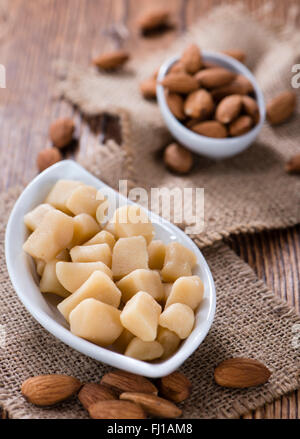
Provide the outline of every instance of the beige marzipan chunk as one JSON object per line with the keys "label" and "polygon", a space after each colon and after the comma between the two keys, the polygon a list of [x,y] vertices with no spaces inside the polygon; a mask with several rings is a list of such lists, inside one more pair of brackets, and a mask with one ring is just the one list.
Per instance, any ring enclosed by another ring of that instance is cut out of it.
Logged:
{"label": "beige marzipan chunk", "polygon": [[68,209],[75,215],[81,214],[82,213],[86,213],[90,215],[95,218],[96,216],[96,211],[99,205],[104,201],[104,196],[102,199],[97,189],[91,186],[83,185],[78,187],[73,191],[68,199],[66,204]]}
{"label": "beige marzipan chunk", "polygon": [[168,358],[175,353],[180,344],[181,340],[176,333],[169,330],[170,329],[164,328],[159,326],[158,329],[157,340],[163,347],[164,351],[162,357],[161,355],[161,360],[164,360]]}
{"label": "beige marzipan chunk", "polygon": [[126,304],[121,314],[121,321],[123,326],[133,334],[144,341],[152,341],[156,339],[158,322],[161,311],[161,307],[150,294],[141,291],[134,295]]}
{"label": "beige marzipan chunk", "polygon": [[140,291],[144,291],[152,295],[155,300],[159,301],[163,300],[164,296],[164,292],[163,285],[161,281],[159,273],[151,270],[143,269],[138,269],[133,271],[129,274],[121,279],[117,284],[122,293],[122,301],[127,302],[133,296]]}
{"label": "beige marzipan chunk", "polygon": [[168,329],[176,333],[180,339],[184,339],[188,337],[193,329],[195,318],[193,310],[189,306],[180,303],[176,303],[171,305],[166,309],[162,313],[159,318],[159,325]]}
{"label": "beige marzipan chunk", "polygon": [[112,259],[112,270],[114,278],[118,280],[123,277],[135,270],[140,268],[144,269],[148,269],[148,255],[146,242],[144,237],[140,236],[133,236],[135,237],[121,238],[116,242],[113,250]]}
{"label": "beige marzipan chunk", "polygon": [[106,265],[101,262],[92,262],[88,263],[74,262],[58,262],[56,265],[56,271],[57,277],[60,283],[69,291],[73,293],[88,279],[93,272],[98,271],[102,272],[112,278],[112,272]]}
{"label": "beige marzipan chunk", "polygon": [[100,271],[96,271],[90,275],[90,276],[81,286],[81,287],[63,301],[57,306],[59,311],[60,311],[68,322],[69,316],[71,312],[79,303],[88,298],[93,298],[97,300],[117,308],[119,306],[121,297],[121,293],[112,280],[104,273]]}
{"label": "beige marzipan chunk", "polygon": [[191,276],[193,267],[196,265],[197,261],[195,254],[193,252],[177,242],[172,242],[166,246],[166,251],[164,264],[163,268],[161,272],[162,277],[165,282],[173,282],[177,279],[182,276]]}
{"label": "beige marzipan chunk", "polygon": [[41,222],[45,215],[47,213],[51,210],[55,209],[49,204],[44,203],[39,205],[24,216],[24,222],[27,227],[32,231],[34,231],[38,226]]}
{"label": "beige marzipan chunk", "polygon": [[112,306],[91,298],[84,300],[74,308],[70,315],[70,329],[72,333],[89,341],[97,344],[101,346],[106,346],[112,344],[120,335],[123,329],[120,320],[120,311]]}
{"label": "beige marzipan chunk", "polygon": [[73,238],[69,246],[71,248],[77,245],[82,245],[86,241],[92,237],[99,232],[100,228],[97,222],[92,216],[85,213],[82,213],[73,217],[74,227],[74,231]]}
{"label": "beige marzipan chunk", "polygon": [[99,261],[104,263],[106,265],[111,268],[112,257],[112,253],[110,247],[106,244],[98,244],[86,246],[77,246],[73,247],[70,251],[70,255],[73,262],[95,262]]}
{"label": "beige marzipan chunk", "polygon": [[42,293],[51,293],[55,294],[64,298],[68,297],[70,294],[60,283],[57,278],[56,273],[56,264],[59,260],[55,259],[53,261],[47,262],[44,268],[42,276],[40,282],[40,289]]}
{"label": "beige marzipan chunk", "polygon": [[155,341],[144,341],[136,337],[130,341],[124,354],[125,355],[139,360],[146,361],[150,361],[159,358],[163,355],[163,347],[159,342]]}
{"label": "beige marzipan chunk", "polygon": [[70,211],[66,205],[67,201],[73,191],[78,187],[84,184],[78,181],[68,180],[58,180],[51,190],[46,198],[45,202],[50,204],[56,208],[70,215]]}
{"label": "beige marzipan chunk", "polygon": [[114,229],[116,234],[118,238],[121,238],[135,236],[143,236],[146,240],[148,245],[153,238],[154,234],[154,229],[152,224],[145,211],[140,207],[136,205],[127,205],[119,208],[115,211],[112,221],[114,224]]}
{"label": "beige marzipan chunk", "polygon": [[109,232],[104,230],[103,230],[99,232],[88,241],[83,244],[84,246],[99,244],[108,244],[112,251],[116,241],[114,236]]}
{"label": "beige marzipan chunk", "polygon": [[149,258],[149,268],[152,269],[158,269],[158,270],[162,269],[164,262],[166,247],[164,243],[162,241],[158,240],[154,240],[149,244],[148,248]]}
{"label": "beige marzipan chunk", "polygon": [[74,227],[72,218],[58,210],[54,209],[49,211],[44,217],[41,223],[27,239],[23,246],[24,251],[31,255],[32,257],[43,260],[47,262],[55,258],[56,255],[62,250],[68,246],[72,239]]}
{"label": "beige marzipan chunk", "polygon": [[174,283],[166,303],[166,308],[174,303],[182,303],[187,305],[194,310],[198,307],[202,300],[203,299],[204,289],[203,283],[199,276],[190,276],[186,277],[181,277],[177,279]]}

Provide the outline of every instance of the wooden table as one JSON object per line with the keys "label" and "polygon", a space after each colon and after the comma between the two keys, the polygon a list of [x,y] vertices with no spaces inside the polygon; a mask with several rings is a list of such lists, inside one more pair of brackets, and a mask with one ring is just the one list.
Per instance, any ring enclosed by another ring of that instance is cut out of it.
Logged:
{"label": "wooden table", "polygon": [[[128,27],[129,33],[125,46],[136,56],[149,54],[158,47],[165,47],[191,23],[200,16],[206,14],[212,7],[225,2],[218,0],[174,0],[164,2],[172,12],[177,26],[162,35],[145,38],[140,37],[136,28],[136,19],[145,8],[161,5],[161,0],[26,0],[0,0],[0,63],[6,67],[7,89],[0,89],[0,191],[16,184],[27,182],[38,173],[35,164],[37,151],[50,144],[47,136],[49,122],[60,116],[72,115],[75,119],[80,137],[80,147],[84,152],[88,143],[95,140],[95,136],[90,129],[81,119],[79,114],[66,103],[53,98],[53,85],[55,80],[51,67],[53,59],[62,58],[86,65],[90,62],[91,56],[113,47],[115,43],[109,34],[109,28],[112,23],[121,21]],[[241,258],[247,262],[275,293],[300,310],[299,297],[300,226],[285,230],[268,232],[252,235],[232,236],[228,242]],[[299,418],[300,392],[293,393],[250,413],[244,418]],[[288,10],[299,0],[274,0],[275,8],[269,15],[269,19],[284,23],[288,15]],[[106,136],[118,138],[117,122],[113,119],[107,128]],[[248,0],[244,2],[251,11],[261,5],[270,1]],[[69,154],[76,157],[76,150]]]}

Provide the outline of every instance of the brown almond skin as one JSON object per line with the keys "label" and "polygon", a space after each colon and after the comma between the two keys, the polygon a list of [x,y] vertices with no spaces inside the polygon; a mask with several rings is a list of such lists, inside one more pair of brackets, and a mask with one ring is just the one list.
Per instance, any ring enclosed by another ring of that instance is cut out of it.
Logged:
{"label": "brown almond skin", "polygon": [[253,121],[251,117],[246,115],[242,115],[232,122],[229,127],[229,133],[232,137],[239,136],[240,136],[250,131],[253,125]]}
{"label": "brown almond skin", "polygon": [[155,30],[168,25],[169,18],[170,14],[169,10],[165,9],[158,9],[156,10],[151,10],[147,12],[138,19],[138,26],[141,32],[147,32]]}
{"label": "brown almond skin", "polygon": [[130,57],[129,53],[127,51],[123,50],[115,50],[117,51],[113,51],[105,53],[104,53],[93,59],[93,64],[99,68],[106,70],[110,70],[118,68],[122,66],[127,62]]}
{"label": "brown almond skin", "polygon": [[221,53],[223,53],[229,56],[230,56],[235,59],[242,63],[244,63],[246,59],[246,55],[245,52],[239,49],[229,49],[231,50],[226,50]]}
{"label": "brown almond skin", "polygon": [[185,71],[190,74],[194,74],[202,68],[203,64],[202,56],[199,48],[196,44],[192,44],[186,48],[181,57],[180,61],[183,65],[185,67]]}
{"label": "brown almond skin", "polygon": [[253,86],[249,80],[245,77],[244,76],[239,74],[236,77],[230,84],[220,87],[218,87],[213,90],[212,91],[212,95],[214,99],[218,102],[225,97],[233,94],[246,95],[251,93],[254,91]]}
{"label": "brown almond skin", "polygon": [[139,393],[133,392],[125,392],[120,395],[120,400],[127,400],[132,401],[140,405],[144,409],[146,413],[152,416],[163,418],[177,418],[182,414],[182,410],[177,407],[176,405],[169,401],[152,394]]}
{"label": "brown almond skin", "polygon": [[216,112],[215,117],[218,121],[222,123],[227,124],[233,121],[240,114],[242,106],[242,97],[239,95],[231,95],[222,99],[218,105],[216,109]]}
{"label": "brown almond skin", "polygon": [[179,61],[177,62],[175,62],[170,68],[168,72],[168,73],[172,73],[185,72],[186,74],[185,66]]}
{"label": "brown almond skin", "polygon": [[214,378],[217,384],[224,387],[237,388],[246,388],[261,385],[265,383],[269,380],[271,373],[265,365],[256,360],[244,358],[231,358],[220,363],[216,368],[214,372]]}
{"label": "brown almond skin", "polygon": [[147,99],[156,99],[156,79],[153,77],[151,77],[145,80],[140,83],[140,91],[144,98]]}
{"label": "brown almond skin", "polygon": [[186,118],[185,114],[183,110],[184,106],[184,101],[181,95],[174,93],[167,93],[166,96],[166,101],[169,108],[173,115],[179,120],[183,120]]}
{"label": "brown almond skin", "polygon": [[249,96],[243,96],[242,99],[242,107],[245,113],[250,116],[253,120],[256,125],[259,121],[259,108],[257,103],[254,99]]}
{"label": "brown almond skin", "polygon": [[186,73],[182,72],[177,72],[175,73],[168,73],[164,78],[161,83],[165,87],[171,92],[187,94],[198,89],[199,88],[197,80],[192,76]]}
{"label": "brown almond skin", "polygon": [[114,391],[120,392],[133,391],[147,393],[152,393],[157,394],[158,390],[148,379],[142,376],[133,374],[125,371],[118,370],[107,373],[103,376],[101,380],[101,384],[111,387]]}
{"label": "brown almond skin", "polygon": [[192,387],[191,383],[186,376],[177,371],[176,371],[160,379],[159,390],[160,394],[167,399],[172,401],[176,403],[179,403],[185,400],[190,396]]}
{"label": "brown almond skin", "polygon": [[96,419],[146,419],[146,415],[142,407],[129,401],[112,400],[110,401],[99,401],[91,405],[88,410],[91,418]]}
{"label": "brown almond skin", "polygon": [[219,122],[217,121],[207,121],[196,124],[192,127],[192,131],[193,131],[201,135],[214,138],[226,138],[227,136],[227,131],[225,126]]}
{"label": "brown almond skin", "polygon": [[78,399],[87,411],[91,405],[99,401],[112,400],[117,399],[116,395],[109,389],[105,386],[95,383],[86,383],[81,389],[78,394]]}
{"label": "brown almond skin", "polygon": [[47,168],[58,162],[62,159],[62,155],[58,149],[56,148],[46,148],[42,150],[41,150],[38,154],[36,162],[39,172],[41,172]]}
{"label": "brown almond skin", "polygon": [[189,94],[184,104],[184,112],[188,117],[204,120],[208,119],[212,115],[214,108],[214,102],[210,93],[204,89],[200,89],[193,92]]}
{"label": "brown almond skin", "polygon": [[176,143],[172,143],[165,148],[163,159],[164,157],[164,162],[167,167],[174,172],[181,174],[185,174],[189,172],[193,165],[193,157],[192,153],[188,150],[181,146]]}
{"label": "brown almond skin", "polygon": [[289,119],[292,115],[296,107],[296,94],[292,91],[284,91],[270,101],[267,105],[267,119],[271,125],[277,125],[282,123]]}
{"label": "brown almond skin", "polygon": [[285,168],[286,172],[293,173],[300,173],[300,154],[298,154],[294,156],[286,163]]}
{"label": "brown almond skin", "polygon": [[75,125],[73,120],[69,118],[60,118],[55,121],[50,125],[49,132],[49,136],[54,146],[58,148],[64,148],[72,141],[73,135],[75,129]]}
{"label": "brown almond skin", "polygon": [[70,397],[78,391],[82,385],[80,381],[72,376],[54,374],[52,375],[44,375],[32,377],[23,382],[21,389],[22,394],[29,402],[38,406],[50,406],[65,400]]}
{"label": "brown almond skin", "polygon": [[197,80],[199,85],[204,87],[210,89],[227,85],[235,79],[236,75],[235,73],[221,67],[217,67],[213,68],[205,69],[200,71],[195,75],[195,79]]}

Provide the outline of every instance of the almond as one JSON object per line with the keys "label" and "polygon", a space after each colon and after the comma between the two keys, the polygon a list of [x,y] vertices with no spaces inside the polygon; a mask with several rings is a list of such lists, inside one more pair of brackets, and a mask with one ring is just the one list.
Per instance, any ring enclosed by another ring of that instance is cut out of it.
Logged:
{"label": "almond", "polygon": [[127,400],[132,401],[141,406],[146,412],[152,416],[163,418],[176,418],[180,416],[182,412],[176,405],[169,401],[152,394],[142,393],[137,393],[125,392],[120,395],[120,400]]}
{"label": "almond", "polygon": [[58,403],[68,398],[77,392],[81,386],[81,381],[71,376],[54,374],[52,375],[46,375],[36,376],[28,379],[22,384],[21,389],[22,394],[29,402],[38,406],[50,406]]}
{"label": "almond", "polygon": [[73,135],[75,129],[75,125],[73,120],[69,118],[60,118],[53,122],[50,126],[49,131],[49,135],[52,142],[55,147],[59,148],[63,148],[69,144],[72,141]]}
{"label": "almond", "polygon": [[294,111],[296,107],[296,94],[292,91],[284,91],[270,101],[267,106],[267,119],[271,125],[277,125],[284,122],[289,118],[290,118]]}
{"label": "almond", "polygon": [[38,154],[36,162],[38,170],[41,172],[47,168],[58,162],[62,159],[62,155],[58,149],[56,148],[46,148],[42,150],[38,153]]}
{"label": "almond", "polygon": [[204,136],[216,138],[223,138],[227,137],[227,131],[225,126],[219,122],[217,121],[206,121],[197,124],[192,127],[192,131]]}
{"label": "almond", "polygon": [[142,33],[143,32],[147,32],[155,30],[159,28],[164,27],[168,25],[169,16],[170,14],[168,10],[166,9],[158,9],[156,10],[151,10],[147,12],[139,18],[138,22],[138,26]]}
{"label": "almond", "polygon": [[160,393],[166,398],[176,403],[179,403],[185,400],[190,396],[191,392],[191,382],[181,373],[176,371],[162,378],[161,377],[159,388]]}
{"label": "almond", "polygon": [[164,162],[167,167],[173,171],[180,174],[184,174],[188,173],[191,169],[193,165],[193,156],[191,152],[176,143],[172,143],[165,149],[164,154]]}
{"label": "almond", "polygon": [[153,77],[151,77],[145,80],[140,83],[140,89],[141,93],[145,99],[156,99],[156,79]]}
{"label": "almond", "polygon": [[255,123],[256,125],[259,121],[259,108],[256,101],[252,98],[249,96],[243,96],[242,99],[242,106],[245,113],[251,117]]}
{"label": "almond", "polygon": [[128,61],[129,57],[130,57],[128,52],[124,50],[115,50],[117,51],[113,51],[101,54],[101,55],[93,59],[93,64],[99,68],[106,70],[116,69],[117,68],[121,67],[124,63]]}
{"label": "almond", "polygon": [[224,68],[220,67],[205,69],[200,71],[195,75],[195,79],[197,80],[199,85],[210,89],[223,86],[228,84],[234,80],[236,76],[236,74]]}
{"label": "almond", "polygon": [[271,373],[265,365],[256,360],[244,358],[231,358],[220,363],[215,370],[214,374],[214,378],[217,384],[221,386],[235,388],[244,388],[261,385],[267,382],[271,375]]}
{"label": "almond", "polygon": [[236,59],[237,60],[242,63],[244,63],[246,59],[246,55],[245,52],[239,49],[229,49],[231,50],[226,50],[221,53],[223,53],[231,57]]}
{"label": "almond", "polygon": [[197,80],[189,74],[182,72],[176,72],[174,73],[168,73],[164,78],[161,83],[165,87],[171,92],[187,94],[199,88]]}
{"label": "almond", "polygon": [[253,121],[251,117],[246,115],[242,115],[231,123],[229,127],[229,134],[234,137],[235,136],[240,136],[250,131],[253,125]]}
{"label": "almond", "polygon": [[104,375],[101,380],[101,384],[108,386],[118,392],[124,392],[128,391],[148,393],[152,393],[157,394],[157,388],[146,378],[142,376],[119,370],[115,370],[117,371],[110,372]]}
{"label": "almond", "polygon": [[176,118],[180,120],[184,120],[185,119],[185,115],[183,110],[184,106],[184,101],[181,95],[174,93],[167,93],[166,96],[166,101],[169,108],[172,113]]}
{"label": "almond", "polygon": [[170,68],[168,72],[168,73],[185,72],[186,74],[185,67],[180,61],[179,61],[177,62],[175,62]]}
{"label": "almond", "polygon": [[89,414],[91,418],[96,419],[145,419],[146,415],[143,409],[138,405],[131,402],[126,401],[114,400],[109,401],[99,401],[93,404],[89,408]]}
{"label": "almond", "polygon": [[186,72],[192,74],[196,73],[198,71],[202,68],[203,64],[203,62],[200,50],[196,44],[193,44],[186,48],[181,57],[180,62],[184,67]]}
{"label": "almond", "polygon": [[105,386],[100,384],[94,383],[86,383],[81,389],[78,395],[78,398],[86,410],[93,404],[99,401],[112,400],[117,399],[115,394],[109,389]]}
{"label": "almond", "polygon": [[244,76],[239,74],[236,77],[230,84],[220,87],[215,88],[212,92],[212,96],[217,102],[229,95],[233,94],[246,95],[251,93],[254,91],[252,83]]}
{"label": "almond", "polygon": [[286,171],[292,173],[300,173],[300,154],[298,154],[294,156],[286,163],[285,168]]}
{"label": "almond", "polygon": [[199,89],[189,94],[185,102],[184,107],[184,113],[188,116],[192,118],[198,118],[204,120],[209,118],[213,112],[214,108],[214,102],[209,92],[203,89]]}
{"label": "almond", "polygon": [[215,118],[220,122],[226,124],[232,122],[239,114],[241,110],[242,104],[242,97],[239,95],[231,95],[222,99],[218,105],[216,111]]}

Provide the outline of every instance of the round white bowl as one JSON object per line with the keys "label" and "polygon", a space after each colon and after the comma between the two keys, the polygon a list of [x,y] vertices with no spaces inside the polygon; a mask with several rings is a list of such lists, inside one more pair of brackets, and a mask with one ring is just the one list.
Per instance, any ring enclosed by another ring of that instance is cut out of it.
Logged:
{"label": "round white bowl", "polygon": [[255,97],[259,106],[260,118],[259,123],[247,133],[241,136],[223,139],[212,138],[200,135],[187,128],[179,121],[175,117],[171,112],[166,102],[164,88],[160,83],[172,65],[180,59],[177,55],[167,60],[161,67],[159,71],[157,84],[157,98],[160,109],[165,122],[170,132],[180,143],[196,153],[215,159],[220,159],[233,156],[243,151],[251,145],[259,133],[265,120],[266,110],[263,94],[255,78],[246,66],[231,57],[224,54],[207,51],[201,51],[205,61],[215,63],[230,70],[243,75],[253,84]]}

